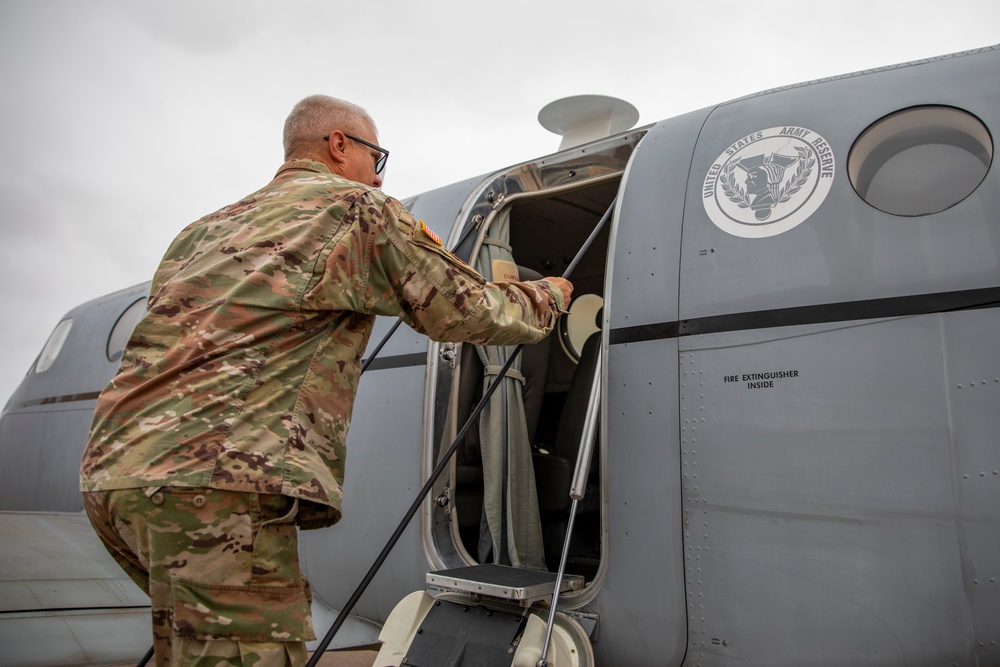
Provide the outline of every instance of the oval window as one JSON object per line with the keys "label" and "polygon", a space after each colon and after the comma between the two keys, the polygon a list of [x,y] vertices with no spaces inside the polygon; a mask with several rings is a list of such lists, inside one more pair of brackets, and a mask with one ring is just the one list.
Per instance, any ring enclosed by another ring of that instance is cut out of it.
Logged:
{"label": "oval window", "polygon": [[107,356],[110,361],[114,362],[119,360],[134,328],[144,315],[146,311],[146,298],[140,298],[131,304],[119,317],[110,334],[107,345]]}
{"label": "oval window", "polygon": [[46,342],[39,356],[35,365],[35,373],[42,373],[48,370],[58,357],[72,327],[73,322],[72,317],[59,322]]}
{"label": "oval window", "polygon": [[922,216],[940,212],[960,202],[973,192],[984,179],[992,161],[993,143],[989,131],[979,119],[967,112],[953,107],[939,106],[920,106],[902,110],[881,118],[866,129],[852,146],[848,160],[848,174],[854,189],[867,203],[884,212],[902,216]]}

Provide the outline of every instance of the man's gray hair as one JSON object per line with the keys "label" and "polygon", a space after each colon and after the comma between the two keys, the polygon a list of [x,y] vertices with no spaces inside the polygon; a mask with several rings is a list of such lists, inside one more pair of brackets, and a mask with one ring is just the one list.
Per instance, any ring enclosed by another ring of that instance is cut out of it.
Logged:
{"label": "man's gray hair", "polygon": [[377,132],[374,122],[364,109],[352,103],[329,96],[319,94],[306,97],[296,104],[285,121],[283,136],[285,159],[314,152],[317,142],[321,141],[323,136],[337,130],[350,134],[363,133],[366,125]]}

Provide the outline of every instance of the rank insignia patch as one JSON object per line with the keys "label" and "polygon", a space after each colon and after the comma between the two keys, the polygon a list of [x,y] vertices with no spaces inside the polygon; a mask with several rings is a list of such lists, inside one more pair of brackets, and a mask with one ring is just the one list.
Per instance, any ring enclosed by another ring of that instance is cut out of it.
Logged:
{"label": "rank insignia patch", "polygon": [[442,245],[442,241],[440,237],[425,224],[423,220],[420,220],[421,231],[423,231],[434,243],[438,245]]}

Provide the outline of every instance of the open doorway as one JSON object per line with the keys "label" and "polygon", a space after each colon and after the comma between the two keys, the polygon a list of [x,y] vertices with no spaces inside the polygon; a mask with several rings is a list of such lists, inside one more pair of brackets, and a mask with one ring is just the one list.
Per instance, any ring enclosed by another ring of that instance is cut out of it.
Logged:
{"label": "open doorway", "polygon": [[[508,546],[502,543],[504,535],[538,534],[539,540],[530,540],[528,569],[556,570],[561,556],[571,503],[569,493],[594,379],[602,376],[595,352],[602,348],[602,313],[607,261],[614,223],[609,219],[569,276],[574,285],[573,301],[554,332],[539,344],[525,347],[519,369],[517,410],[524,409],[524,441],[511,442],[525,466],[498,472],[491,462],[484,473],[482,452],[492,455],[496,450],[483,449],[478,427],[470,427],[451,462],[449,473],[437,481],[426,506],[422,528],[425,553],[432,570],[505,562]],[[471,193],[448,239],[461,258],[480,258],[487,236],[498,236],[522,279],[562,275],[618,196],[630,158],[648,128],[642,128],[517,166],[492,176]],[[469,344],[432,343],[429,348],[424,421],[425,475],[452,444],[487,386],[483,349]],[[606,453],[598,427],[585,496],[578,504],[567,560],[567,573],[582,576],[588,584],[600,581],[606,568],[607,502],[602,461]],[[496,508],[497,496],[509,523],[498,530],[484,511],[487,502]],[[585,603],[600,587],[588,586],[565,597],[567,604]],[[509,484],[497,494],[499,476]]]}
{"label": "open doorway", "polygon": [[[523,348],[520,367],[523,384],[521,392],[528,442],[511,445],[530,448],[531,470],[511,471],[514,481],[533,475],[534,494],[528,500],[509,497],[516,494],[513,484],[503,489],[502,504],[535,502],[541,537],[540,566],[555,572],[562,551],[571,503],[569,493],[594,376],[599,371],[596,354],[600,346],[601,313],[610,226],[606,224],[573,271],[574,296],[569,314],[561,318],[557,328],[543,342]],[[614,200],[621,175],[578,187],[509,201],[503,214],[509,217],[509,250],[523,279],[562,274]],[[492,543],[484,511],[485,479],[491,476],[489,465],[484,473],[480,428],[472,427],[460,446],[448,487],[437,498],[448,497],[447,520],[455,551],[464,563],[487,562],[510,564],[505,557],[508,545]],[[600,566],[602,545],[600,442],[591,460],[586,497],[579,503],[567,563],[567,572],[593,580]],[[453,372],[448,374],[448,390],[439,385],[438,394],[449,398],[444,412],[449,427],[441,430],[438,447],[445,449],[483,394],[484,376],[483,354],[474,345],[458,345]],[[515,511],[506,516],[523,516]],[[499,529],[505,535],[509,527]]]}

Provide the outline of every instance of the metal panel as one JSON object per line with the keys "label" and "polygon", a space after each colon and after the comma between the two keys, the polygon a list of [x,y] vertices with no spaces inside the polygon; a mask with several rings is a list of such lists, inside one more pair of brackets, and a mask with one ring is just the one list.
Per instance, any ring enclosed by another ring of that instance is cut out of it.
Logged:
{"label": "metal panel", "polygon": [[818,325],[688,337],[681,340],[681,407],[687,416],[683,428],[685,542],[688,570],[688,599],[693,603],[689,659],[692,665],[756,664],[764,665],[934,664],[970,662],[968,617],[962,583],[964,557],[959,539],[951,466],[951,448],[938,315],[851,324]]}
{"label": "metal panel", "polygon": [[998,442],[1000,429],[1000,310],[995,309],[956,313],[942,318],[947,397],[952,429],[954,483],[956,488],[956,519],[962,558],[962,584],[967,596],[968,612],[971,616],[973,644],[979,664],[1000,664],[1000,531],[997,526],[1000,509],[1000,456]]}
{"label": "metal panel", "polygon": [[606,446],[601,462],[606,474],[606,558],[598,598],[585,609],[599,614],[601,619],[594,648],[598,664],[679,665],[685,654],[687,627],[684,592],[680,462],[677,339],[659,337],[647,342],[616,344],[616,330],[640,330],[676,321],[681,225],[690,155],[708,109],[662,123],[648,131],[630,162],[620,192],[611,238],[604,318],[611,344],[606,354],[606,403],[602,421]]}
{"label": "metal panel", "polygon": [[607,398],[605,415],[607,451],[602,463],[607,474],[606,571],[597,600],[585,610],[601,615],[594,649],[598,664],[639,666],[680,664],[685,652],[687,627],[684,588],[678,410],[677,351],[675,339],[612,345],[608,351]]}
{"label": "metal panel", "polygon": [[677,321],[678,261],[686,184],[688,179],[689,159],[699,132],[708,110],[702,110],[660,124],[649,131],[639,144],[627,169],[613,223],[609,259],[606,314],[611,329]]}

